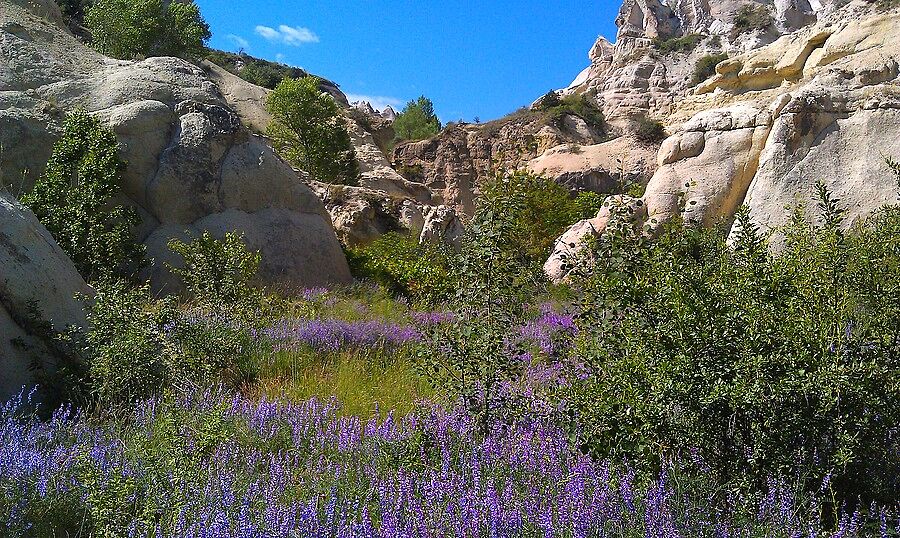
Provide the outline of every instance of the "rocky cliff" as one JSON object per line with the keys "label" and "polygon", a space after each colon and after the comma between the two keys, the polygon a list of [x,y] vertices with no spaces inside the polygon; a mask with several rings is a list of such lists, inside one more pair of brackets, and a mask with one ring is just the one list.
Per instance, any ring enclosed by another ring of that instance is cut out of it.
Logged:
{"label": "rocky cliff", "polygon": [[90,50],[69,33],[53,1],[2,0],[0,19],[0,182],[15,194],[26,191],[41,172],[56,139],[66,111],[81,108],[100,116],[117,134],[126,161],[123,202],[136,206],[144,221],[135,235],[146,244],[153,263],[147,275],[157,290],[172,289],[174,283],[163,262],[175,262],[165,244],[172,238],[191,238],[206,230],[218,236],[233,230],[241,231],[250,248],[262,251],[261,277],[269,284],[295,287],[328,285],[350,282],[350,273],[326,209],[298,172],[277,157],[265,140],[246,127],[259,127],[265,118],[253,117],[238,83],[222,74],[173,58],[152,58],[137,62],[112,60]]}
{"label": "rocky cliff", "polygon": [[[788,32],[765,44],[765,40],[717,65],[713,77],[674,93],[665,104],[641,101],[640,110],[666,110],[670,137],[662,143],[657,158],[657,168],[640,203],[645,207],[638,218],[658,224],[677,215],[690,222],[729,225],[737,208],[746,203],[753,221],[774,236],[773,245],[778,246],[778,229],[787,222],[792,208],[800,205],[811,209],[816,181],[822,181],[847,210],[845,226],[851,226],[881,206],[898,202],[898,186],[884,159],[900,156],[900,46],[900,12],[875,3],[855,1],[840,5],[820,6],[798,18],[771,6],[775,21]],[[579,224],[560,243],[545,269],[555,280],[564,276],[559,259],[583,235],[602,233],[608,218],[603,215]],[[619,77],[619,70],[596,70],[568,91],[607,87]],[[623,102],[612,97],[618,94],[599,91],[596,96],[612,114],[624,113]],[[644,36],[655,32],[653,24],[646,26]],[[721,19],[714,19],[707,28],[714,30]],[[633,26],[619,32],[636,33]]]}

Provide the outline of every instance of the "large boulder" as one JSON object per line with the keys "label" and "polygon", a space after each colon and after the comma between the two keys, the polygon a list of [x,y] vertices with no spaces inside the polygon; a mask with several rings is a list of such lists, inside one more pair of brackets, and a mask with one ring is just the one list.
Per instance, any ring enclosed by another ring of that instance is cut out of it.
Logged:
{"label": "large boulder", "polygon": [[259,103],[266,93],[207,65],[215,81],[202,69],[177,58],[152,58],[138,62],[114,61],[89,50],[38,8],[45,2],[24,2],[20,5],[5,3],[0,15],[0,122],[4,155],[0,162],[3,183],[17,192],[27,190],[42,170],[58,134],[66,111],[82,108],[101,117],[117,133],[123,158],[130,163],[125,173],[124,202],[135,206],[144,219],[136,233],[155,262],[147,274],[158,292],[177,290],[162,260],[171,258],[164,247],[169,239],[209,230],[218,235],[233,231],[244,233],[250,247],[261,250],[263,261],[261,274],[265,284],[293,287],[350,283],[349,269],[324,206],[306,184],[304,174],[293,169],[275,154],[265,139],[252,134],[244,122],[258,130],[267,120]]}
{"label": "large boulder", "polygon": [[91,290],[79,275],[74,265],[32,213],[7,194],[0,193],[0,400],[5,400],[37,381],[36,375],[55,371],[59,356],[47,330],[61,332],[72,326],[85,327],[85,315],[77,295],[90,296]]}

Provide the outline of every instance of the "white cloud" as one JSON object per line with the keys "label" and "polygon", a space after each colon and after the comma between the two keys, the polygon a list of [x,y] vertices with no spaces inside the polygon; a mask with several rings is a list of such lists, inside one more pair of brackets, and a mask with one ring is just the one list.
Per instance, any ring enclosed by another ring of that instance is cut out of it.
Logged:
{"label": "white cloud", "polygon": [[230,34],[225,37],[230,41],[236,45],[241,48],[245,48],[245,49],[249,47],[249,42],[241,36]]}
{"label": "white cloud", "polygon": [[318,36],[308,28],[298,27],[292,27],[285,25],[281,25],[276,29],[269,27],[260,25],[255,28],[255,33],[270,41],[296,47],[306,43],[318,43],[320,40]]}
{"label": "white cloud", "polygon": [[398,98],[383,96],[375,96],[359,94],[347,93],[347,98],[351,103],[361,101],[366,101],[370,103],[374,109],[381,111],[390,106],[396,110],[399,111],[404,103],[405,102]]}

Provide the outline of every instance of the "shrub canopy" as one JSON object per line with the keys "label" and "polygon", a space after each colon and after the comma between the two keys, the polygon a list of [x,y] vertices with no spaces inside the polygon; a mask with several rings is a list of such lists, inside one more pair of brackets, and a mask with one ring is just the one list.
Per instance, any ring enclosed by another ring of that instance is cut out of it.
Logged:
{"label": "shrub canopy", "polygon": [[424,96],[420,96],[417,100],[409,101],[403,110],[398,116],[393,125],[396,133],[395,141],[418,140],[430,138],[440,132],[442,125],[435,113],[432,101]]}
{"label": "shrub canopy", "polygon": [[181,57],[199,55],[205,50],[205,43],[212,36],[209,27],[201,15],[198,6],[192,1],[182,2],[158,0],[97,0],[87,11],[85,22],[91,33],[93,46],[99,51],[110,56],[122,59],[131,59],[135,57],[170,56]]}
{"label": "shrub canopy", "polygon": [[22,198],[22,202],[29,207],[51,233],[85,279],[90,281],[105,277],[129,275],[143,263],[144,248],[132,236],[131,227],[139,223],[140,219],[134,208],[112,205],[113,197],[120,192],[121,174],[126,164],[118,157],[118,146],[115,134],[101,124],[99,119],[82,111],[75,111],[65,119],[63,136],[55,145],[44,174],[39,178],[31,192]]}
{"label": "shrub canopy", "polygon": [[287,78],[281,81],[268,97],[267,108],[274,118],[267,131],[277,152],[288,161],[310,173],[315,180],[352,185],[358,182],[359,169],[354,148],[341,110],[333,98],[319,89],[319,78],[312,76],[307,76],[299,79]]}

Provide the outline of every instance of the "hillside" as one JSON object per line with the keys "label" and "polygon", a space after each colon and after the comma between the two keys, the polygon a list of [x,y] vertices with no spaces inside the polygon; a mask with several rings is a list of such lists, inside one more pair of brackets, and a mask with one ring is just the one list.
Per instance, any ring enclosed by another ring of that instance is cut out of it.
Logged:
{"label": "hillside", "polygon": [[616,17],[617,41],[598,39],[575,82],[495,121],[443,125],[424,95],[398,110],[349,100],[337,83],[285,64],[209,48],[211,28],[196,2],[113,0],[0,0],[0,537],[275,537],[556,538],[645,537],[900,538],[900,46],[900,8],[895,1],[625,0]]}

